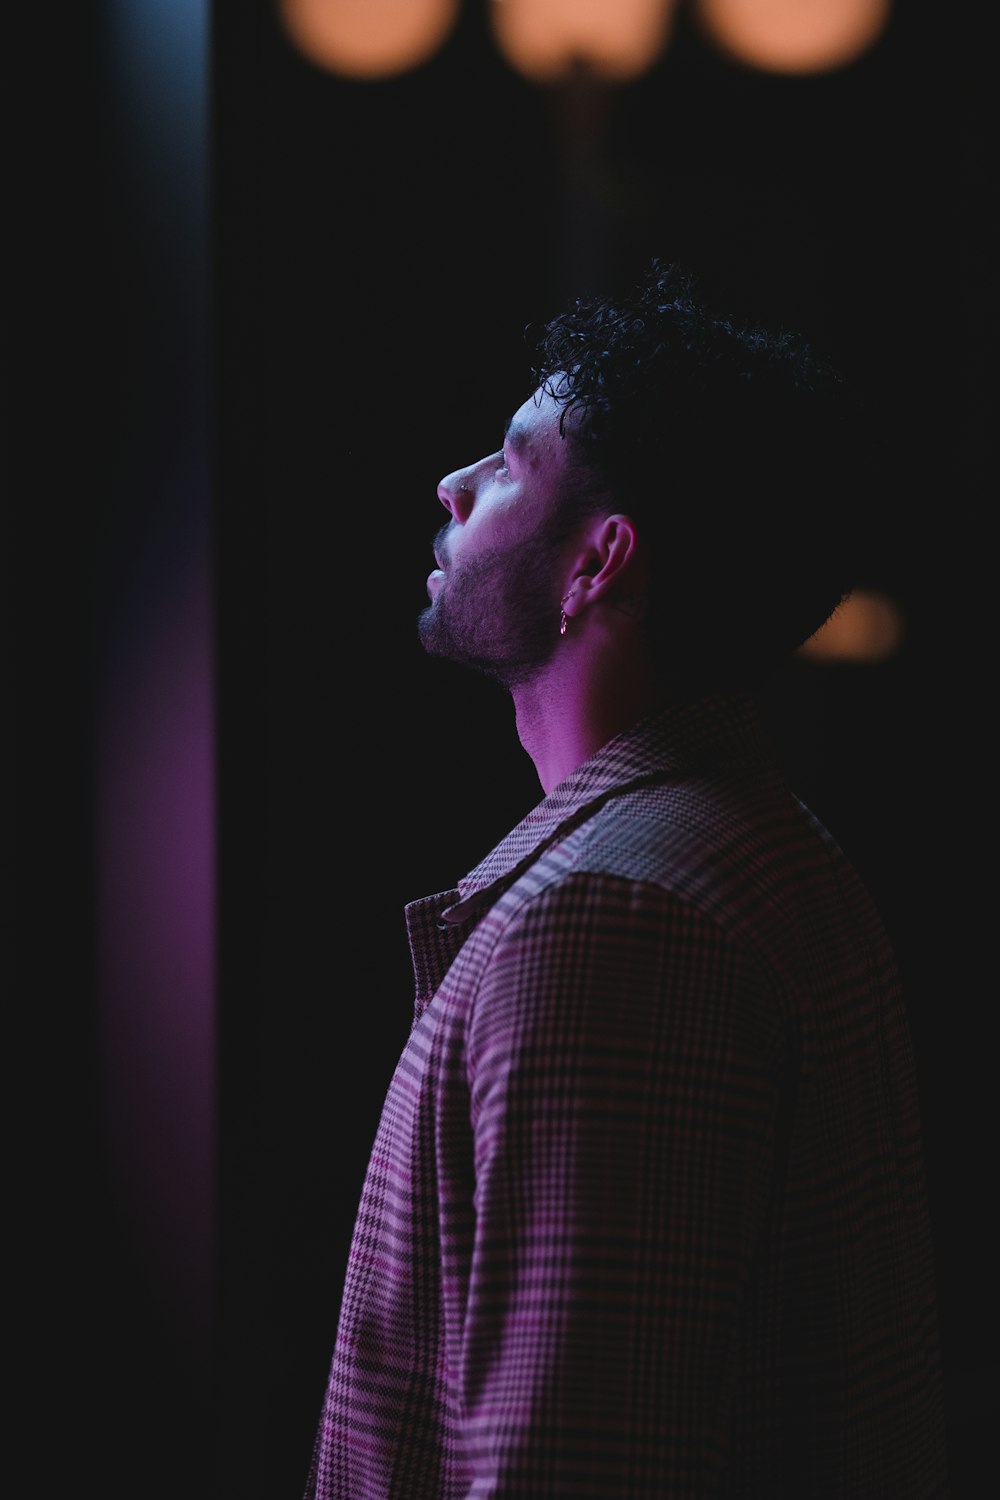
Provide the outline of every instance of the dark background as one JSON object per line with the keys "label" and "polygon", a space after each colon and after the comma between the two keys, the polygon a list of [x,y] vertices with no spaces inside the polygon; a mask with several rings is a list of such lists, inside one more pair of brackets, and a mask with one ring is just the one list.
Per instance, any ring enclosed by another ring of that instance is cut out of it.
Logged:
{"label": "dark background", "polygon": [[[725,60],[682,13],[662,62],[629,86],[542,88],[518,78],[495,49],[476,0],[433,60],[399,79],[361,84],[324,73],[293,51],[265,0],[180,5],[206,45],[204,70],[183,74],[173,130],[150,142],[139,129],[150,90],[123,95],[121,53],[108,37],[115,6],[80,7],[66,47],[51,64],[35,136],[46,170],[25,172],[25,361],[12,408],[35,439],[14,522],[50,603],[25,636],[24,786],[25,888],[47,890],[29,967],[40,1000],[65,991],[68,965],[75,999],[58,1037],[72,1127],[40,1110],[51,1165],[43,1198],[59,1229],[36,1240],[58,1332],[31,1350],[41,1388],[62,1388],[52,1360],[70,1358],[71,1398],[55,1395],[59,1452],[111,1494],[215,1495],[270,1500],[301,1494],[325,1384],[354,1212],[385,1090],[410,1026],[412,993],[401,906],[453,884],[541,794],[499,691],[422,655],[416,637],[443,473],[488,451],[530,386],[524,330],[575,296],[625,282],[655,255],[681,261],[736,311],[805,330],[857,380],[892,398],[897,526],[878,546],[869,584],[893,598],[907,626],[901,651],[882,665],[824,667],[798,660],[774,681],[765,705],[791,778],[854,859],[883,909],[904,970],[920,1075],[958,1495],[976,1497],[996,1402],[992,903],[989,885],[993,690],[986,630],[991,538],[988,352],[993,346],[992,176],[985,143],[986,47],[971,6],[895,7],[888,29],[863,59],[826,77],[776,78]],[[113,664],[130,651],[142,672],[142,628],[208,568],[212,587],[200,623],[214,678],[209,733],[216,799],[210,838],[216,885],[209,1094],[199,1097],[199,1141],[151,1140],[108,1101],[95,888],[101,705]],[[199,1222],[182,1275],[139,1229],[116,1159],[129,1134],[137,1162],[165,1151],[198,1188],[175,1212]]]}

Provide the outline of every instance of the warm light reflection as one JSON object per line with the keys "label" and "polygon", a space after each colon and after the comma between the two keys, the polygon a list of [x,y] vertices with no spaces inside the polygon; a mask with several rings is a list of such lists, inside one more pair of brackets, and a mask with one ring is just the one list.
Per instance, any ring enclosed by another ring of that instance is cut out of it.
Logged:
{"label": "warm light reflection", "polygon": [[397,76],[423,63],[436,52],[450,32],[457,18],[460,0],[279,0],[279,15],[292,42],[314,64],[345,76],[369,79]]}
{"label": "warm light reflection", "polygon": [[884,29],[893,0],[692,0],[694,13],[715,45],[739,60],[760,69],[777,73],[806,74],[831,70],[852,62],[869,48]]}
{"label": "warm light reflection", "polygon": [[639,76],[658,59],[668,40],[677,0],[492,0],[490,7],[491,26],[498,48],[514,68],[534,82],[552,83],[568,77],[580,64],[606,81],[622,81]]}
{"label": "warm light reflection", "polygon": [[901,613],[893,601],[879,592],[858,589],[851,594],[822,628],[799,648],[799,655],[821,661],[862,662],[874,663],[886,660],[898,650],[904,633]]}

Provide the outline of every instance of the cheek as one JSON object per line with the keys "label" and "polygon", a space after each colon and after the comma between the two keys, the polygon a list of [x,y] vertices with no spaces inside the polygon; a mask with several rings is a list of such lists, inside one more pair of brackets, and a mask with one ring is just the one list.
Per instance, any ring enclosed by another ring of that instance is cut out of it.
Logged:
{"label": "cheek", "polygon": [[474,509],[464,524],[456,529],[452,540],[451,555],[456,561],[462,557],[480,556],[492,552],[508,552],[526,546],[538,529],[537,519],[531,497],[509,482],[505,485],[492,485],[485,495],[481,494]]}
{"label": "cheek", "polygon": [[539,532],[539,517],[529,496],[520,493],[511,497],[493,514],[492,536],[497,542],[508,546],[523,545]]}

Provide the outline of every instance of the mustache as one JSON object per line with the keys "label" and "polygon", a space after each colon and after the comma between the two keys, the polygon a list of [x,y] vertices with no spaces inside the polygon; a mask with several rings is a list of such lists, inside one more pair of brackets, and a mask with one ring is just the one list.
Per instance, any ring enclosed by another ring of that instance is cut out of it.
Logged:
{"label": "mustache", "polygon": [[447,522],[438,530],[433,539],[432,547],[436,561],[443,567],[448,563],[447,552],[447,543],[451,530],[451,523]]}

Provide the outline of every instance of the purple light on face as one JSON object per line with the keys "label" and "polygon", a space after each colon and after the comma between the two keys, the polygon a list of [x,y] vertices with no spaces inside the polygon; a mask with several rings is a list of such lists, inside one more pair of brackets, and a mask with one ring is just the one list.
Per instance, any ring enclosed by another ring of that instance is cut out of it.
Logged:
{"label": "purple light on face", "polygon": [[197,1347],[210,1322],[214,1133],[215,886],[213,673],[209,573],[205,566],[193,577],[160,580],[160,602],[126,646],[119,640],[108,664],[97,734],[97,927],[103,1095],[112,1183],[162,1307],[180,1343]]}

